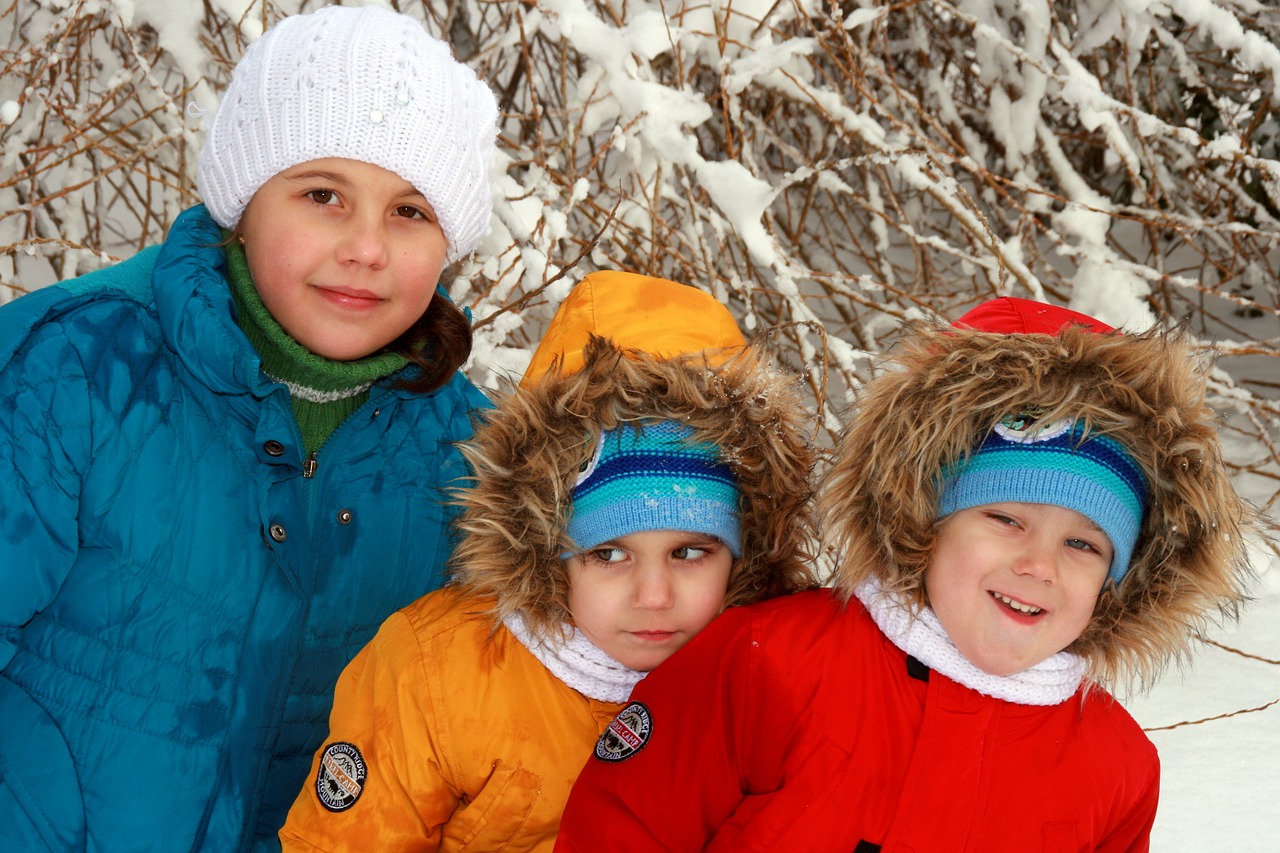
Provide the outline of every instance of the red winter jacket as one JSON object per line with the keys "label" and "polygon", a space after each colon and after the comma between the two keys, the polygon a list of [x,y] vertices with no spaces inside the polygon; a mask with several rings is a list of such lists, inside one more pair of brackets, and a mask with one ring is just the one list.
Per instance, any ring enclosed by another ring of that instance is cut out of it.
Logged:
{"label": "red winter jacket", "polygon": [[820,851],[902,853],[1028,853],[1040,851],[1146,851],[1157,804],[1159,768],[1155,748],[1119,704],[1098,687],[1053,707],[1021,705],[986,697],[923,666],[890,643],[856,599],[844,607],[827,589],[728,611],[639,685],[577,782],[562,821],[557,851]]}

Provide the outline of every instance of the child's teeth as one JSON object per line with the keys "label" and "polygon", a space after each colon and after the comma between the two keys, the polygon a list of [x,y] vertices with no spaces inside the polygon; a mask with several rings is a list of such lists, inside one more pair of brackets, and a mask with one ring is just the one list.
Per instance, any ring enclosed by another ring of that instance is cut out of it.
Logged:
{"label": "child's teeth", "polygon": [[997,593],[992,593],[994,597],[1013,609],[1029,614],[1037,614],[1041,612],[1041,608],[1017,602],[1004,595]]}

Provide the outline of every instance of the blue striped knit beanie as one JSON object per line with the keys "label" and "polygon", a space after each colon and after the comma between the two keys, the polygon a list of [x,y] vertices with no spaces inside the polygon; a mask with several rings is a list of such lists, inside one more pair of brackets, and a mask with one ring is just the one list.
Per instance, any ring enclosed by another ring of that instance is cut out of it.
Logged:
{"label": "blue striped knit beanie", "polygon": [[938,510],[938,518],[975,506],[1006,501],[1056,505],[1075,510],[1097,524],[1109,538],[1114,552],[1108,577],[1118,585],[1127,573],[1147,504],[1147,482],[1139,466],[1122,445],[1103,435],[1084,436],[1084,425],[1069,419],[1041,425],[1031,413],[1003,418],[973,454],[960,467],[944,474]]}
{"label": "blue striped knit beanie", "polygon": [[601,433],[593,459],[579,477],[573,495],[573,513],[566,531],[578,549],[585,551],[622,536],[641,531],[674,530],[713,535],[725,543],[735,558],[741,557],[741,537],[738,511],[739,491],[735,475],[723,461],[715,444],[690,442],[693,429],[670,421],[652,421],[641,425],[626,424]]}

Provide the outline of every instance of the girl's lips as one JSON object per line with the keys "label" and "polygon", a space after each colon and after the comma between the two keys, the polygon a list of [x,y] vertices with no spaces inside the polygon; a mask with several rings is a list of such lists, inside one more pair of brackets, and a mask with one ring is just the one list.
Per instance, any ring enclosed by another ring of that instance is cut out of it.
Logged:
{"label": "girl's lips", "polygon": [[675,635],[676,631],[632,631],[631,634],[639,639],[648,641],[657,642],[664,641]]}
{"label": "girl's lips", "polygon": [[368,309],[380,304],[383,300],[375,293],[360,289],[340,287],[317,286],[317,290],[324,299],[340,306],[353,309]]}
{"label": "girl's lips", "polygon": [[1023,624],[1034,624],[1044,613],[1043,608],[995,591],[989,591],[989,595],[997,607],[1005,614],[1016,621]]}

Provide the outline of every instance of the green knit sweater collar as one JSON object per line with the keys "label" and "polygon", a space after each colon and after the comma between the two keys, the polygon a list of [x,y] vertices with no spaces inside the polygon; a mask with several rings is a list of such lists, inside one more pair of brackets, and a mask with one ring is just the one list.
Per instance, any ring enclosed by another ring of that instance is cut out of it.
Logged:
{"label": "green knit sweater collar", "polygon": [[331,360],[313,353],[288,335],[263,304],[252,279],[243,247],[232,239],[226,249],[229,282],[237,313],[237,323],[261,358],[263,370],[270,379],[282,383],[289,389],[294,410],[308,453],[317,450],[340,423],[368,399],[368,392],[374,382],[392,374],[409,363],[405,358],[395,353],[383,352],[352,361]]}

